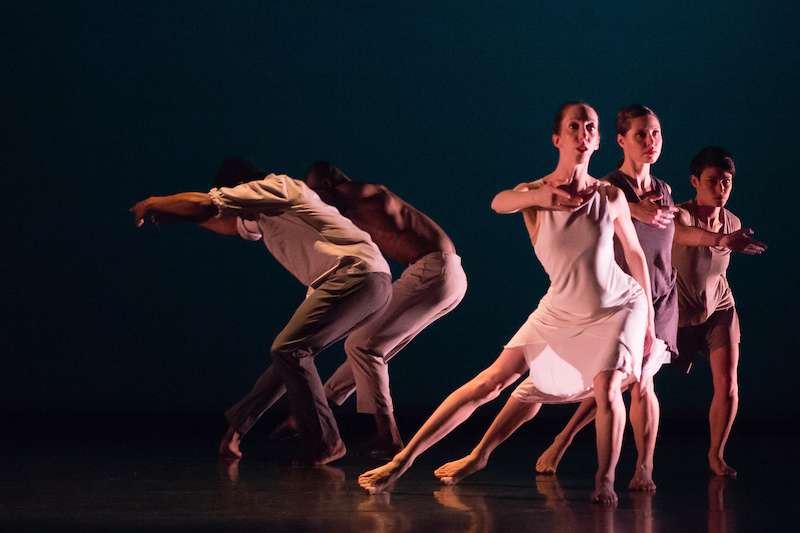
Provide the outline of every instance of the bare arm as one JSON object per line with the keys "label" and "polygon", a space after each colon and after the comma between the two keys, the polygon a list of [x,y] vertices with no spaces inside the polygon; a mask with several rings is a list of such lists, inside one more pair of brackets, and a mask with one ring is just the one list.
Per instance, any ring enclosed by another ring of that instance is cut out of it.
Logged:
{"label": "bare arm", "polygon": [[237,217],[233,216],[224,216],[222,217],[213,217],[199,224],[200,225],[217,233],[224,235],[235,236],[239,235],[236,222]]}
{"label": "bare arm", "polygon": [[662,206],[658,203],[663,196],[660,195],[656,196],[650,196],[644,197],[639,203],[628,203],[631,214],[631,217],[643,223],[661,228],[665,228],[674,218],[677,208],[672,206]]}
{"label": "bare arm", "polygon": [[652,296],[649,273],[646,259],[632,222],[628,206],[624,196],[618,188],[609,186],[609,198],[614,218],[615,233],[620,242],[632,277],[637,281],[644,291],[648,301],[648,326],[645,341],[644,354],[648,354],[655,339],[654,322],[654,311],[652,305]]}
{"label": "bare arm", "polygon": [[176,220],[174,216],[197,223],[202,223],[215,216],[218,211],[212,202],[210,197],[207,193],[191,192],[187,192],[174,195],[161,197],[151,197],[134,205],[130,210],[135,216],[135,223],[137,227],[144,225],[145,219],[149,214],[152,222],[157,222],[159,214],[175,215],[171,217],[167,217],[171,223]]}
{"label": "bare arm", "polygon": [[494,198],[491,205],[492,209],[501,214],[515,213],[527,208],[539,208],[563,211],[572,211],[582,203],[580,197],[571,195],[567,192],[539,180],[535,182],[520,184],[513,189],[500,192]]}
{"label": "bare arm", "polygon": [[748,236],[754,233],[752,229],[746,228],[727,234],[720,232],[716,233],[699,228],[691,224],[688,213],[682,212],[675,219],[675,229],[674,242],[689,246],[723,247],[732,251],[750,255],[759,254],[767,249],[766,245]]}

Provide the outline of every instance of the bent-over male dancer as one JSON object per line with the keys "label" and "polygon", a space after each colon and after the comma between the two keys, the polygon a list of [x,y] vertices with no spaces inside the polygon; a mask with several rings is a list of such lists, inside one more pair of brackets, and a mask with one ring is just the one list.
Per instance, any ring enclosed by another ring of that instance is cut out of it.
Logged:
{"label": "bent-over male dancer", "polygon": [[[340,405],[358,388],[358,412],[373,414],[377,429],[376,437],[364,446],[364,454],[378,458],[391,457],[404,447],[396,424],[390,392],[387,363],[426,327],[455,308],[463,298],[467,287],[467,280],[451,239],[433,220],[394,194],[384,185],[353,181],[329,162],[317,161],[306,172],[304,180],[323,200],[332,205],[370,235],[384,254],[392,260],[407,266],[401,277],[393,282],[391,303],[381,315],[350,334],[344,344],[348,359],[324,385],[328,402]],[[272,433],[276,438],[287,438],[296,434],[295,420],[291,416]],[[365,372],[353,373],[352,365],[362,368]],[[366,374],[371,380],[358,379]]]}
{"label": "bent-over male dancer", "polygon": [[[267,174],[250,161],[230,158],[220,167],[215,180],[216,187],[208,193],[187,192],[165,197],[152,197],[138,203],[131,209],[138,227],[147,219],[164,223],[187,219],[224,235],[239,235],[248,240],[263,240],[270,252],[300,281],[309,288],[308,294],[270,348],[273,363],[259,379],[249,394],[238,404],[236,432],[245,433],[264,411],[260,407],[265,400],[262,391],[287,391],[291,406],[305,450],[302,462],[322,466],[347,454],[314,363],[314,357],[326,347],[342,338],[386,307],[391,295],[391,276],[389,266],[369,236],[331,206],[325,203],[303,182],[284,175]],[[228,447],[226,457],[239,457],[238,435],[227,435]],[[363,368],[354,368],[357,376]]]}

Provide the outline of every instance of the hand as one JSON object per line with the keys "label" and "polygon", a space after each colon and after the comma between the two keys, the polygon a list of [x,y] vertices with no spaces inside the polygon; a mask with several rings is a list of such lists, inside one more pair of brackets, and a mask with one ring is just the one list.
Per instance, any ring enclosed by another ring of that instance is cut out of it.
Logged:
{"label": "hand", "polygon": [[582,204],[583,200],[580,196],[572,195],[564,190],[543,182],[540,186],[530,190],[530,194],[533,196],[535,205],[545,209],[552,209],[552,210],[573,212],[578,207]]}
{"label": "hand", "polygon": [[662,206],[658,203],[661,199],[663,195],[646,196],[638,203],[629,203],[631,213],[631,217],[643,223],[661,228],[666,228],[672,222],[674,215],[678,210],[675,206]]}
{"label": "hand", "polygon": [[148,212],[149,207],[148,204],[148,200],[144,200],[137,203],[130,209],[130,212],[133,212],[135,216],[135,225],[140,228],[144,223],[144,219]]}
{"label": "hand", "polygon": [[748,236],[754,233],[752,229],[748,228],[744,228],[734,232],[723,236],[719,241],[719,246],[727,248],[732,251],[752,255],[759,254],[768,248],[766,245]]}
{"label": "hand", "polygon": [[645,355],[649,354],[655,342],[656,338],[655,332],[654,323],[651,318],[648,322],[648,326],[645,333],[644,348],[643,354]]}

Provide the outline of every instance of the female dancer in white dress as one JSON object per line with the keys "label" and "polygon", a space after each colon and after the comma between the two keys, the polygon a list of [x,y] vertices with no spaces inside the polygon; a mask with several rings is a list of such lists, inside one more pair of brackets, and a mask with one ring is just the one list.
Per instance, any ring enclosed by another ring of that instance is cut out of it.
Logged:
{"label": "female dancer in white dress", "polygon": [[[373,494],[383,490],[408,470],[415,458],[463,422],[479,406],[496,397],[528,369],[543,402],[577,401],[593,395],[597,398],[597,445],[599,466],[591,501],[612,504],[618,500],[613,487],[625,422],[625,409],[620,392],[626,379],[639,379],[643,352],[647,354],[654,339],[653,313],[647,264],[633,227],[624,194],[613,186],[599,182],[588,174],[589,159],[599,144],[598,118],[594,110],[586,104],[574,102],[562,105],[554,121],[552,140],[560,155],[556,170],[543,178],[536,187],[526,183],[498,194],[491,205],[499,214],[522,211],[535,251],[551,280],[551,287],[531,316],[491,366],[446,398],[404,449],[387,464],[359,476],[359,484]],[[579,206],[547,211],[529,208],[542,203],[541,195],[551,196],[554,204],[577,197]],[[623,273],[614,260],[613,235],[620,239],[633,278]]]}
{"label": "female dancer in white dress", "polygon": [[[644,357],[641,380],[631,386],[630,418],[634,433],[638,455],[635,473],[629,485],[630,490],[653,491],[657,488],[652,478],[654,453],[660,414],[659,403],[654,391],[653,376],[663,364],[669,362],[670,351],[677,353],[678,302],[675,287],[675,273],[670,256],[674,231],[673,218],[676,211],[668,185],[650,175],[650,166],[658,160],[662,146],[661,127],[658,118],[650,109],[640,105],[631,105],[620,110],[616,118],[617,141],[624,153],[617,170],[602,179],[620,188],[626,196],[636,232],[648,262],[655,317],[655,332],[660,342]],[[530,398],[527,392],[532,383],[527,378],[516,389],[479,443],[469,455],[441,466],[434,473],[446,484],[454,484],[485,467],[493,450],[519,427],[538,413],[542,405],[537,396]],[[577,433],[594,419],[596,410],[594,397],[584,400],[565,428],[537,461],[536,470],[541,473],[554,473],[561,458]],[[616,260],[626,270],[621,250],[615,250]]]}

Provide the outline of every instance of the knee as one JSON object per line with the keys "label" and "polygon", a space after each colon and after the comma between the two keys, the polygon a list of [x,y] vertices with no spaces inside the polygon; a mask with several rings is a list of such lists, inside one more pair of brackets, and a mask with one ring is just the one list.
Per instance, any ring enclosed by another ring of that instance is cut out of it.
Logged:
{"label": "knee", "polygon": [[357,357],[369,351],[367,340],[362,338],[355,332],[346,338],[344,344],[345,353],[351,357],[355,356]]}
{"label": "knee", "polygon": [[475,378],[468,384],[470,397],[474,400],[483,402],[490,401],[497,397],[506,385],[494,376],[481,374]]}
{"label": "knee", "polygon": [[631,400],[637,402],[644,402],[651,398],[655,398],[654,384],[652,378],[649,378],[635,384],[631,388]]}
{"label": "knee", "polygon": [[314,354],[314,350],[312,348],[305,346],[294,346],[277,342],[275,342],[270,349],[270,354],[274,362],[277,362],[298,359],[310,356]]}

